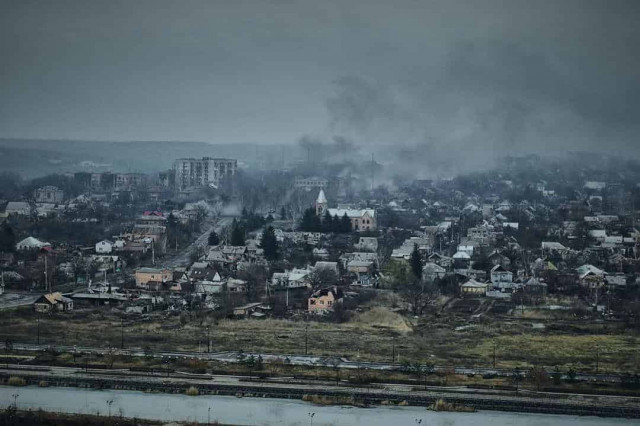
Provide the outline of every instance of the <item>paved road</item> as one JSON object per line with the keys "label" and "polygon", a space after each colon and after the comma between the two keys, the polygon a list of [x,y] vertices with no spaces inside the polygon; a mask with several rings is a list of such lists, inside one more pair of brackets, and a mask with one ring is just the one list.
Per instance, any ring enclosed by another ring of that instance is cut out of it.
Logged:
{"label": "paved road", "polygon": [[[345,358],[332,358],[293,354],[289,355],[278,355],[262,353],[241,353],[233,351],[217,352],[213,353],[170,351],[156,351],[151,354],[147,353],[141,348],[133,348],[117,349],[70,346],[25,344],[14,343],[12,349],[26,351],[42,351],[51,349],[62,352],[85,354],[98,354],[102,355],[111,353],[136,357],[144,357],[151,356],[158,359],[198,359],[208,361],[217,361],[231,363],[239,363],[243,357],[252,356],[256,357],[260,356],[266,362],[280,361],[296,365],[321,366],[344,369],[398,370],[403,368],[397,364],[374,362],[353,361]],[[491,375],[503,377],[513,377],[513,370],[508,369],[456,366],[454,371],[458,374]],[[574,380],[583,381],[593,381],[617,383],[621,381],[621,375],[604,373],[598,374],[582,372],[577,372]],[[442,372],[452,367],[444,366],[433,366],[432,370],[436,372]],[[4,343],[0,343],[0,348],[4,348]],[[552,373],[553,369],[548,369],[548,373]],[[521,371],[523,376],[527,372]]]}
{"label": "paved road", "polygon": [[223,229],[231,225],[233,217],[220,217],[215,219],[209,219],[205,226],[205,231],[193,242],[179,253],[170,259],[165,260],[161,263],[163,267],[174,268],[174,267],[187,266],[190,264],[190,255],[193,249],[198,246],[206,247],[209,235],[212,230],[219,234],[221,233]]}

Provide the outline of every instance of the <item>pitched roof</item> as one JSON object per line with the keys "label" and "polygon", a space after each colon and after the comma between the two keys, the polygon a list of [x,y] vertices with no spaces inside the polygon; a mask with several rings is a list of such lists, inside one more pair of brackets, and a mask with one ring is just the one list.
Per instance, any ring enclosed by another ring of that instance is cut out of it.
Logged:
{"label": "pitched roof", "polygon": [[30,236],[24,239],[17,243],[18,248],[19,247],[23,247],[40,248],[51,244],[41,241],[36,238]]}
{"label": "pitched roof", "polygon": [[486,288],[487,286],[487,284],[485,283],[481,283],[473,279],[471,279],[463,284],[462,283],[462,287],[469,288]]}
{"label": "pitched roof", "polygon": [[321,204],[325,204],[327,203],[327,199],[326,197],[323,189],[320,189],[316,202],[316,203]]}
{"label": "pitched roof", "polygon": [[468,253],[462,251],[458,251],[453,255],[453,259],[469,259],[471,258]]}
{"label": "pitched roof", "polygon": [[336,299],[337,300],[342,298],[343,297],[343,293],[342,289],[334,286],[335,287],[330,287],[321,289],[313,293],[310,297],[313,298],[317,298],[325,296],[328,296],[329,294],[333,294],[335,300]]}
{"label": "pitched roof", "polygon": [[367,214],[371,217],[375,217],[375,209],[348,209],[332,208],[327,210],[331,216],[337,216],[341,218],[346,214],[350,218],[359,218]]}

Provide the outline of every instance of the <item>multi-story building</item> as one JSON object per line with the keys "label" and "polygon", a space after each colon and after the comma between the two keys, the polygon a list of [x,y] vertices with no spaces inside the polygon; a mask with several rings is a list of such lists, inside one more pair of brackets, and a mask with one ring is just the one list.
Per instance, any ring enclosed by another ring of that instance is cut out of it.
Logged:
{"label": "multi-story building", "polygon": [[174,162],[175,182],[178,189],[182,191],[188,189],[208,186],[212,185],[217,187],[222,180],[235,176],[237,169],[237,160],[233,159],[220,159],[205,157],[201,159],[188,158],[178,159]]}
{"label": "multi-story building", "polygon": [[114,177],[114,188],[117,190],[124,190],[136,188],[140,186],[144,183],[145,179],[145,175],[140,173],[117,173]]}
{"label": "multi-story building", "polygon": [[328,179],[316,177],[309,177],[307,178],[299,177],[295,179],[294,186],[295,188],[299,188],[309,190],[316,188],[327,188],[329,183]]}
{"label": "multi-story building", "polygon": [[34,198],[37,203],[49,203],[58,204],[64,202],[64,191],[54,186],[46,186],[39,188],[34,191]]}

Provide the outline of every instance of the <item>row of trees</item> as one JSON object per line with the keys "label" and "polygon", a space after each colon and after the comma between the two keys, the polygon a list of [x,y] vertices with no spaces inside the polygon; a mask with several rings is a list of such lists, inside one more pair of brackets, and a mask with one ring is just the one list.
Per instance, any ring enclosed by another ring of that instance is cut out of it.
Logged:
{"label": "row of trees", "polygon": [[350,220],[346,213],[340,219],[337,215],[332,217],[327,210],[322,218],[318,216],[313,208],[305,209],[300,225],[300,230],[307,232],[321,232],[328,233],[332,232],[337,233],[348,233],[352,232],[352,225]]}

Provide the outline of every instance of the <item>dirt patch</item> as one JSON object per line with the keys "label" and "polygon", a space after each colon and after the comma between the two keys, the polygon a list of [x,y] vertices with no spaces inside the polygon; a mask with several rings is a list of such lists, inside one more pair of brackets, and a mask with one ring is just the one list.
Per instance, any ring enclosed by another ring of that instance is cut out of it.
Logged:
{"label": "dirt patch", "polygon": [[355,324],[359,324],[377,328],[392,330],[402,334],[406,334],[412,331],[412,327],[408,320],[403,316],[384,307],[375,307],[367,311],[359,314],[355,316],[352,322]]}

